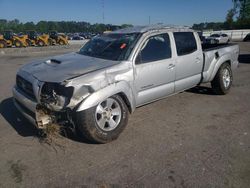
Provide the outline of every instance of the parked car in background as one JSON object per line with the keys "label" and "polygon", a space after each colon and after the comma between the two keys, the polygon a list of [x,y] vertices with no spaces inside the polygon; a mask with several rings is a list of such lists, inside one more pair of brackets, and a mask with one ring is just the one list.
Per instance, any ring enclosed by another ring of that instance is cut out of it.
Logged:
{"label": "parked car in background", "polygon": [[229,43],[230,41],[230,37],[226,34],[222,33],[218,34],[220,33],[216,33],[214,34],[213,34],[206,39],[206,42],[212,44],[222,44]]}
{"label": "parked car in background", "polygon": [[215,33],[222,33],[226,34],[230,37],[230,41],[250,41],[250,29],[243,29],[239,30],[227,30],[213,31],[207,30],[209,31],[203,31],[203,36],[208,37],[212,34]]}
{"label": "parked car in background", "polygon": [[85,38],[81,36],[74,36],[73,35],[72,40],[84,40]]}
{"label": "parked car in background", "polygon": [[96,33],[81,33],[80,36],[84,37],[86,39],[90,39],[97,35]]}

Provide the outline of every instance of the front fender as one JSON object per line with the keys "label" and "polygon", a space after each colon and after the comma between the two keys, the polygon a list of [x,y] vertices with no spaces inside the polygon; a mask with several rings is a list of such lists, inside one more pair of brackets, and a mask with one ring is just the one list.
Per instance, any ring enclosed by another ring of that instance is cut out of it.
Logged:
{"label": "front fender", "polygon": [[135,100],[132,89],[127,82],[123,81],[121,81],[108,85],[108,86],[97,91],[88,96],[88,97],[81,102],[76,111],[78,112],[81,111],[88,109],[97,105],[109,97],[116,94],[121,93],[126,96],[127,100],[127,101],[124,102],[128,102],[132,112],[135,110]]}

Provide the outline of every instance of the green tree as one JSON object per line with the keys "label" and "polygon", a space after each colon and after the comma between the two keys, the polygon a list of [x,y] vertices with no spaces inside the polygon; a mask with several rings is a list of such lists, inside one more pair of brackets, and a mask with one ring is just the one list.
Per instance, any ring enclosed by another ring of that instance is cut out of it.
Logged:
{"label": "green tree", "polygon": [[239,16],[238,19],[241,20],[250,19],[250,0],[232,0],[234,4],[234,8],[236,12],[237,12]]}
{"label": "green tree", "polygon": [[32,22],[28,22],[24,24],[23,27],[26,31],[29,30],[35,30],[36,28],[35,24]]}
{"label": "green tree", "polygon": [[225,28],[228,29],[232,29],[233,27],[234,19],[233,19],[235,15],[235,9],[233,8],[229,10],[226,17]]}

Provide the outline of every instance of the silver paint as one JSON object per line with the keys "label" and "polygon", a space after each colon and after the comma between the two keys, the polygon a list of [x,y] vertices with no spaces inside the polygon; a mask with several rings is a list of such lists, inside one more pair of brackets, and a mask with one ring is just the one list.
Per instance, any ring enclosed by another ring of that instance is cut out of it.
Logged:
{"label": "silver paint", "polygon": [[[37,101],[32,101],[14,87],[13,92],[14,98],[32,111],[36,111],[35,106],[40,103],[40,98],[41,88],[44,82],[51,82],[60,84],[66,87],[74,87],[74,92],[69,103],[66,107],[78,111],[82,111],[98,105],[113,95],[118,94],[124,96],[126,102],[131,112],[137,107],[151,102],[180,92],[193,87],[201,82],[206,83],[212,80],[222,63],[229,62],[233,70],[238,66],[238,60],[239,49],[238,45],[234,45],[208,50],[203,52],[201,46],[198,34],[194,32],[198,47],[197,51],[190,54],[179,57],[177,54],[173,34],[173,32],[184,31],[193,31],[185,27],[158,27],[140,27],[116,31],[113,33],[125,33],[140,32],[142,35],[127,61],[112,61],[89,57],[74,53],[54,57],[49,59],[28,64],[21,68],[17,74],[21,76],[32,83],[36,95]],[[172,58],[150,63],[137,65],[135,63],[136,57],[142,46],[145,40],[151,36],[155,35],[168,32],[170,39],[172,54]],[[217,51],[219,55],[217,59],[215,55]],[[59,62],[48,61],[54,59]]]}

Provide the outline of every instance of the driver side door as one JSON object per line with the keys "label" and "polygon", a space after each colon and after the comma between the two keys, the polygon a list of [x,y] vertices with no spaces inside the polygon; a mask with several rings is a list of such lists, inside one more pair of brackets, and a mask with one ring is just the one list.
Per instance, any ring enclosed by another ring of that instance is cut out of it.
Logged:
{"label": "driver side door", "polygon": [[137,92],[136,105],[139,106],[153,101],[174,93],[175,68],[175,64],[172,55],[170,37],[168,33],[163,33],[165,34],[160,34],[149,37],[143,44],[136,58],[135,67],[135,78],[134,82],[136,91]]}

